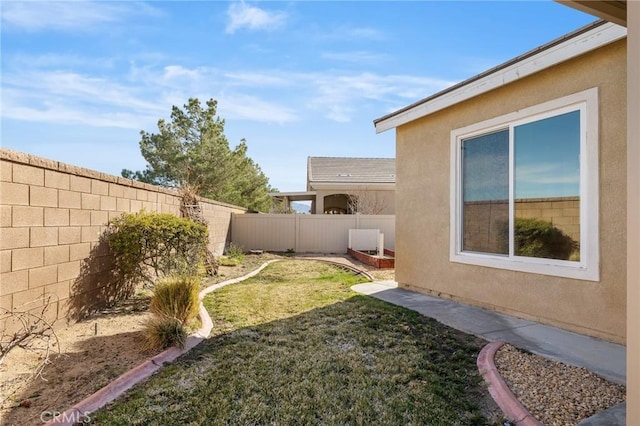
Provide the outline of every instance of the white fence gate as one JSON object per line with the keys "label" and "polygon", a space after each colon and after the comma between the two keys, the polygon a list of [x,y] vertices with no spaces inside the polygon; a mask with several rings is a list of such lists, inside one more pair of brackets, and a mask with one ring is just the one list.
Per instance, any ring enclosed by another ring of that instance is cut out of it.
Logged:
{"label": "white fence gate", "polygon": [[232,235],[231,241],[246,250],[286,251],[293,250],[298,253],[347,253],[349,229],[379,229],[385,236],[385,249],[395,250],[395,215],[315,215],[293,214],[232,214]]}

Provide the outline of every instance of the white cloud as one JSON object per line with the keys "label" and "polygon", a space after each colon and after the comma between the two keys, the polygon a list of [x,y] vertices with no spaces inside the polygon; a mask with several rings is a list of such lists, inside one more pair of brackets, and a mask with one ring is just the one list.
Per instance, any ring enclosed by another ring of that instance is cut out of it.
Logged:
{"label": "white cloud", "polygon": [[98,114],[88,114],[87,109],[77,109],[69,106],[61,105],[56,105],[49,107],[39,109],[21,106],[10,106],[3,112],[3,116],[6,118],[32,122],[46,122],[60,124],[77,124],[98,127],[110,127],[136,129],[143,129],[148,122],[158,119],[153,117],[143,117],[137,114],[127,113],[108,113],[102,112]]}
{"label": "white cloud", "polygon": [[128,86],[102,78],[67,72],[53,72],[30,71],[19,74],[4,74],[3,79],[3,100],[2,117],[25,121],[91,125],[101,127],[119,127],[139,129],[153,117],[157,118],[165,112],[158,103],[147,100],[143,89]]}
{"label": "white cloud", "polygon": [[285,86],[290,85],[291,81],[285,77],[282,77],[280,72],[261,73],[251,72],[232,72],[224,73],[224,77],[228,79],[230,84],[234,85],[247,86],[262,87]]}
{"label": "white cloud", "polygon": [[278,69],[250,70],[230,70],[204,66],[192,67],[171,63],[160,66],[131,64],[129,72],[120,76],[98,75],[90,71],[76,72],[55,70],[58,61],[53,57],[51,70],[46,70],[47,57],[40,61],[34,58],[35,67],[12,67],[3,73],[3,107],[1,113],[3,117],[29,121],[44,121],[89,124],[99,126],[129,127],[139,129],[144,122],[154,124],[158,118],[167,117],[172,104],[182,106],[190,97],[198,97],[203,101],[212,98],[219,100],[219,113],[222,118],[281,124],[322,117],[335,122],[348,122],[366,111],[376,117],[391,105],[406,105],[453,84],[449,81],[409,75],[384,75],[371,72],[356,73],[333,70],[307,72],[291,72]]}
{"label": "white cloud", "polygon": [[1,17],[2,25],[11,29],[16,28],[34,32],[48,30],[68,31],[77,30],[93,30],[104,25],[123,21],[132,16],[142,14],[146,15],[158,13],[155,9],[143,3],[109,2],[100,2],[79,0],[71,1],[11,1],[3,2]]}
{"label": "white cloud", "polygon": [[164,67],[163,79],[166,81],[178,80],[183,81],[196,81],[196,82],[202,78],[202,74],[207,72],[205,68],[200,68],[190,69],[183,67],[179,65],[170,65]]}
{"label": "white cloud", "polygon": [[580,181],[579,171],[577,168],[573,170],[567,168],[566,163],[562,162],[558,163],[546,162],[534,163],[536,164],[520,165],[517,168],[517,178],[519,183],[526,184],[534,184],[550,185],[569,184],[578,185]]}
{"label": "white cloud", "polygon": [[244,1],[231,3],[227,11],[229,19],[226,28],[226,33],[233,34],[237,29],[247,28],[251,30],[265,30],[269,31],[279,28],[285,23],[287,16],[285,12],[270,12],[263,9],[245,4]]}
{"label": "white cloud", "polygon": [[158,109],[156,103],[145,100],[135,94],[139,89],[113,82],[105,78],[97,77],[92,77],[70,72],[41,72],[36,71],[24,73],[20,75],[5,75],[3,84],[16,89],[21,88],[32,98],[53,96],[57,99],[75,99],[86,103],[106,105],[145,111]]}
{"label": "white cloud", "polygon": [[[126,82],[69,72],[32,70],[17,74],[3,75],[3,100],[2,117],[30,122],[47,122],[141,129],[146,127],[169,114],[171,105],[182,105],[191,97],[199,97],[203,102],[210,98],[218,99],[220,116],[226,118],[280,124],[294,121],[298,119],[295,109],[282,103],[280,99],[271,101],[243,90],[256,85],[248,79],[246,84],[233,91],[225,91],[228,79],[223,77],[221,72],[212,68],[197,68],[191,69],[175,65],[171,65],[160,69],[136,69]],[[257,80],[265,80],[257,76]]]}
{"label": "white cloud", "polygon": [[336,73],[330,73],[314,74],[311,84],[317,92],[311,104],[315,109],[327,111],[325,117],[337,121],[343,122],[350,121],[352,116],[366,104],[372,101],[397,104],[401,98],[403,105],[423,98],[453,84],[449,81],[437,79],[404,75],[380,75],[368,72],[342,75]]}
{"label": "white cloud", "polygon": [[218,96],[219,115],[226,118],[281,124],[297,121],[298,117],[293,109],[273,102],[266,101],[250,95],[234,95],[230,96],[224,95]]}

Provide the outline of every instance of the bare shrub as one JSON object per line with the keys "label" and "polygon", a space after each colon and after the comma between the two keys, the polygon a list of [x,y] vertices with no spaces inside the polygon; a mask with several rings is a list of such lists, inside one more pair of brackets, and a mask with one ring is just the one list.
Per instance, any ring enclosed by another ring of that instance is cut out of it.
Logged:
{"label": "bare shrub", "polygon": [[38,353],[41,360],[34,372],[34,377],[40,376],[45,367],[50,363],[50,355],[54,347],[56,351],[60,351],[59,342],[53,328],[54,321],[48,321],[48,313],[52,306],[52,295],[47,295],[29,302],[18,309],[10,310],[0,308],[0,366],[11,351],[18,348]]}

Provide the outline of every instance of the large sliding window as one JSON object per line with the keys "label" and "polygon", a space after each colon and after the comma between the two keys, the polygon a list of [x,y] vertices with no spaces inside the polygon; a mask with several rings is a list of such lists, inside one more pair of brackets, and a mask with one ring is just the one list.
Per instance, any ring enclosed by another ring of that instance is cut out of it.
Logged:
{"label": "large sliding window", "polygon": [[590,90],[460,129],[452,131],[451,261],[581,279],[598,280],[598,184],[597,89]]}

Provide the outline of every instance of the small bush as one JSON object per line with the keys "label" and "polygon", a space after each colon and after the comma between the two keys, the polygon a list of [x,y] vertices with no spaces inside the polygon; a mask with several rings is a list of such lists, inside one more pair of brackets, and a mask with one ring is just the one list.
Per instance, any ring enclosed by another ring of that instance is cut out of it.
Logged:
{"label": "small bush", "polygon": [[186,326],[197,317],[199,308],[199,301],[200,279],[195,276],[177,276],[164,279],[157,284],[151,300],[150,307],[151,313],[160,318],[166,317],[176,319]]}
{"label": "small bush", "polygon": [[244,259],[244,252],[241,246],[237,245],[233,242],[227,247],[226,251],[226,255],[227,257],[232,259],[236,259],[241,263]]}
{"label": "small bush", "polygon": [[106,236],[108,244],[113,254],[116,271],[123,282],[134,285],[139,283],[152,284],[160,277],[176,274],[196,274],[200,266],[206,257],[208,238],[208,228],[204,225],[185,218],[179,218],[173,215],[142,211],[134,214],[126,213],[121,216],[110,221]]}
{"label": "small bush", "polygon": [[148,321],[144,330],[144,349],[149,350],[165,349],[172,346],[176,346],[182,349],[185,345],[188,335],[186,327],[182,322],[175,318],[163,316],[154,316]]}

